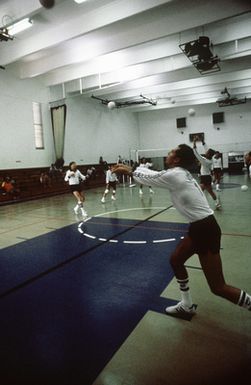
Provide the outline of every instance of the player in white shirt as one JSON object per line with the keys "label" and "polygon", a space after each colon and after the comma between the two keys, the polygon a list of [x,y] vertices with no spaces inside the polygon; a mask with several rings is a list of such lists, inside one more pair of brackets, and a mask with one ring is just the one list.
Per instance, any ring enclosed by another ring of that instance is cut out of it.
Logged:
{"label": "player in white shirt", "polygon": [[212,167],[213,163],[212,158],[215,153],[215,151],[211,149],[210,148],[209,150],[205,143],[206,142],[202,142],[203,145],[205,150],[205,156],[202,156],[198,153],[196,144],[197,138],[195,138],[193,144],[194,154],[199,161],[201,165],[200,172],[200,185],[203,191],[206,190],[211,196],[215,202],[216,209],[219,209],[221,206],[219,199],[215,194],[212,189],[212,179],[211,175]]}
{"label": "player in white shirt", "polygon": [[222,166],[222,162],[221,155],[219,151],[216,151],[215,154],[212,159],[213,163],[213,168],[214,182],[216,185],[216,191],[221,191],[220,188],[220,180],[222,175],[222,171],[223,167]]}
{"label": "player in white shirt", "polygon": [[245,162],[247,166],[248,172],[249,177],[251,177],[251,151],[246,154],[245,155]]}
{"label": "player in white shirt", "polygon": [[[144,168],[148,169],[152,167],[153,164],[149,162],[147,162],[145,158],[142,158],[139,164],[139,167],[137,168]],[[139,193],[142,197],[143,193],[143,186],[141,183],[139,190]],[[153,191],[151,186],[147,186],[149,187],[149,191],[151,195],[152,194],[155,192]]]}
{"label": "player in white shirt", "polygon": [[194,253],[198,254],[202,268],[210,288],[213,293],[245,308],[251,310],[251,296],[244,291],[226,284],[223,274],[220,250],[221,230],[206,199],[204,194],[199,185],[187,169],[193,165],[195,158],[192,148],[184,144],[181,144],[170,152],[166,159],[166,163],[170,169],[158,172],[144,168],[138,168],[134,173],[128,166],[122,165],[115,166],[116,173],[126,173],[133,176],[135,181],[140,184],[157,186],[169,190],[174,207],[190,222],[188,233],[181,241],[172,255],[170,262],[180,288],[181,296],[181,300],[177,305],[166,308],[166,312],[169,314],[187,313],[194,314],[195,310],[189,289],[189,283],[188,274],[184,264]]}
{"label": "player in white shirt", "polygon": [[101,200],[102,203],[105,203],[105,199],[107,195],[109,192],[110,188],[112,188],[112,196],[111,198],[112,200],[116,200],[116,187],[118,180],[116,175],[113,171],[113,166],[110,166],[106,173],[106,188],[104,192],[103,196]]}
{"label": "player in white shirt", "polygon": [[69,183],[69,186],[71,191],[76,198],[77,200],[77,204],[74,208],[75,215],[76,214],[78,214],[80,209],[83,216],[83,217],[87,217],[87,213],[84,209],[83,204],[85,200],[85,197],[83,193],[83,189],[80,183],[81,180],[84,181],[86,180],[86,176],[85,176],[77,169],[77,165],[74,161],[69,163],[69,170],[67,170],[65,177],[65,181]]}

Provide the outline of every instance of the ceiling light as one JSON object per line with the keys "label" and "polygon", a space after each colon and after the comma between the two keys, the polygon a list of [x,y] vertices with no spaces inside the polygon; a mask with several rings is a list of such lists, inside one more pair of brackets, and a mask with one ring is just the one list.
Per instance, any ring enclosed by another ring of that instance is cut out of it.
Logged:
{"label": "ceiling light", "polygon": [[87,0],[73,0],[77,3],[80,4],[86,1]]}
{"label": "ceiling light", "polygon": [[11,25],[7,27],[9,35],[15,35],[31,27],[33,24],[32,20],[28,19],[30,18],[26,18],[22,20],[21,20],[18,22]]}

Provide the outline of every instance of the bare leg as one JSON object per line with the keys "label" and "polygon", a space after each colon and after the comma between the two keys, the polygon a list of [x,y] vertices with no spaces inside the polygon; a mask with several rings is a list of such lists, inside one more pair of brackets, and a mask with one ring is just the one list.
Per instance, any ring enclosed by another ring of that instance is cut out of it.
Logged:
{"label": "bare leg", "polygon": [[237,288],[230,286],[226,283],[223,275],[221,258],[219,254],[213,254],[209,252],[205,255],[199,255],[200,262],[204,273],[206,277],[208,284],[211,290],[214,294],[224,298],[236,304],[237,304],[240,297],[241,290]]}
{"label": "bare leg", "polygon": [[214,192],[213,191],[211,186],[205,186],[205,188],[211,196],[213,199],[213,200],[217,200],[217,198]]}
{"label": "bare leg", "polygon": [[85,200],[85,198],[83,194],[77,191],[74,191],[73,194],[76,198],[78,202],[79,202],[83,203]]}
{"label": "bare leg", "polygon": [[176,278],[180,280],[183,280],[188,278],[188,274],[186,268],[185,269],[184,264],[194,253],[194,251],[191,238],[187,236],[178,244],[178,245],[171,257],[170,262],[174,272]]}

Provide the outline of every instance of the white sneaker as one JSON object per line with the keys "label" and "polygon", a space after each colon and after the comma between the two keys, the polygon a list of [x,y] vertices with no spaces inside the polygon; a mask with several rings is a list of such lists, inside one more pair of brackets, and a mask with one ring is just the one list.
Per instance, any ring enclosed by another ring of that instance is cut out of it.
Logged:
{"label": "white sneaker", "polygon": [[216,211],[217,209],[218,211],[221,207],[221,204],[219,202],[215,204]]}
{"label": "white sneaker", "polygon": [[88,215],[86,211],[82,208],[81,207],[81,212],[83,217],[87,217]]}
{"label": "white sneaker", "polygon": [[165,310],[166,313],[169,314],[196,314],[196,305],[193,305],[190,307],[185,306],[182,302],[181,300],[180,302],[173,306],[167,307]]}
{"label": "white sneaker", "polygon": [[74,208],[74,213],[77,215],[79,211],[79,205],[76,205]]}
{"label": "white sneaker", "polygon": [[136,186],[136,184],[130,184],[129,187],[131,188]]}
{"label": "white sneaker", "polygon": [[143,192],[141,188],[139,191],[139,195],[143,195]]}
{"label": "white sneaker", "polygon": [[115,201],[116,199],[116,197],[112,195],[111,199]]}
{"label": "white sneaker", "polygon": [[104,203],[105,203],[105,199],[106,198],[102,197],[101,202]]}

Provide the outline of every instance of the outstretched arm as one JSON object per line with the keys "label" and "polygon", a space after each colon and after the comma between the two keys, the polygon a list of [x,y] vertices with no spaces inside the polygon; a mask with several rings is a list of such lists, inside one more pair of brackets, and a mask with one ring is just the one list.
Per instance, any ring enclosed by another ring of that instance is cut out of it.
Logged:
{"label": "outstretched arm", "polygon": [[133,172],[132,171],[131,167],[124,165],[118,164],[120,165],[116,165],[114,171],[118,174],[123,174],[127,175],[132,176],[137,183],[149,186],[149,185],[157,187],[168,188],[166,189],[172,188],[173,184],[174,182],[175,184],[175,176],[174,176],[172,171],[170,170],[164,170],[160,172],[147,169],[148,168],[137,168],[137,170]]}

